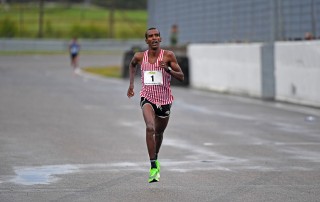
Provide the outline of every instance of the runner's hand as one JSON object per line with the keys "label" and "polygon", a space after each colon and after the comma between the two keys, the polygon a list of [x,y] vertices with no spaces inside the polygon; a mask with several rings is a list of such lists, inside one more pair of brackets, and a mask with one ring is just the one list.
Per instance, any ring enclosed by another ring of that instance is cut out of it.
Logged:
{"label": "runner's hand", "polygon": [[168,69],[167,65],[164,61],[160,61],[159,63],[159,67],[164,68],[164,70],[167,70]]}
{"label": "runner's hand", "polygon": [[134,96],[134,92],[132,87],[131,89],[129,86],[127,93],[128,98],[130,98]]}

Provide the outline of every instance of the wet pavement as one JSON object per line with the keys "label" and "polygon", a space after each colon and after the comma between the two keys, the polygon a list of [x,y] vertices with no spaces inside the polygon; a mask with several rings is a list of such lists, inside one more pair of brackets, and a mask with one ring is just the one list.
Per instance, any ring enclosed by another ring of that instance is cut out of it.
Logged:
{"label": "wet pavement", "polygon": [[[0,201],[184,201],[319,201],[320,195],[320,109],[283,103],[266,101],[244,97],[220,94],[183,87],[172,87],[175,99],[169,124],[165,134],[159,158],[161,165],[161,179],[159,183],[147,184],[149,165],[144,134],[144,125],[139,105],[139,78],[136,79],[136,96],[131,99],[126,98],[128,80],[122,79],[103,78],[83,73],[76,75],[71,70],[68,55],[23,55],[21,56],[0,56]],[[117,54],[105,55],[82,55],[80,59],[81,66],[95,66],[118,65],[122,63],[122,55]]]}

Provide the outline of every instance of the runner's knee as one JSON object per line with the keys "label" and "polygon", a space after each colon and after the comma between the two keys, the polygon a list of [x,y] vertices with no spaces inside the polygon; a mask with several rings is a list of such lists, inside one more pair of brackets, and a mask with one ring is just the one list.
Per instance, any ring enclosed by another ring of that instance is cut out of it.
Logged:
{"label": "runner's knee", "polygon": [[147,124],[146,127],[146,131],[148,134],[152,134],[152,136],[155,132],[153,124]]}
{"label": "runner's knee", "polygon": [[159,137],[163,136],[164,131],[160,132],[156,131],[155,134],[155,136]]}

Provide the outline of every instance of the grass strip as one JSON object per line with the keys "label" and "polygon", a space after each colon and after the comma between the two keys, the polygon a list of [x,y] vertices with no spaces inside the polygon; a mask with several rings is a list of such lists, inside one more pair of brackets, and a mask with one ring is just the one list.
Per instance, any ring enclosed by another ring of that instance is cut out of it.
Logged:
{"label": "grass strip", "polygon": [[104,67],[88,67],[82,68],[82,70],[92,74],[94,74],[105,77],[120,78],[121,78],[121,70],[120,66],[106,66]]}

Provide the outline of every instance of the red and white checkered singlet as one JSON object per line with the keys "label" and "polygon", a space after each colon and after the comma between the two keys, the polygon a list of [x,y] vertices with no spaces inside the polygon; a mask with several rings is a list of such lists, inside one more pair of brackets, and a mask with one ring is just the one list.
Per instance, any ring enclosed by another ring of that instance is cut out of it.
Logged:
{"label": "red and white checkered singlet", "polygon": [[[170,85],[171,75],[164,70],[163,68],[159,67],[159,61],[162,61],[164,53],[164,49],[161,49],[158,57],[155,63],[153,64],[149,63],[148,56],[148,50],[144,52],[144,55],[141,66],[141,78],[142,88],[140,92],[140,96],[145,98],[151,102],[158,105],[162,105],[171,104],[173,101],[173,97],[171,91]],[[163,81],[162,84],[152,85],[146,85],[145,83],[144,72],[147,71],[156,71],[161,73]]]}

